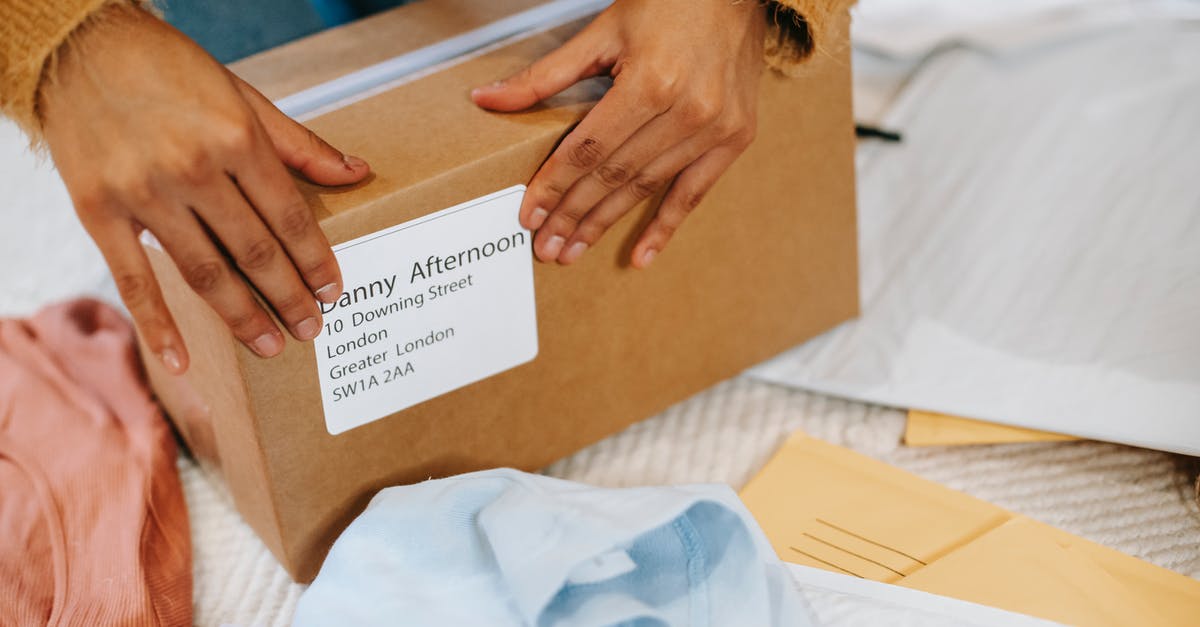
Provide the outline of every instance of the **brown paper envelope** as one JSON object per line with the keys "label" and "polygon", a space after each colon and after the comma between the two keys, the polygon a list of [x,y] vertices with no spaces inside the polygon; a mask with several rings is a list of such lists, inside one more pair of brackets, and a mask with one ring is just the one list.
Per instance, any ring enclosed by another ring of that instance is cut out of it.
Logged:
{"label": "brown paper envelope", "polygon": [[932,446],[1055,441],[1078,440],[1073,436],[1065,435],[992,423],[936,413],[909,409],[904,439],[905,444],[912,446]]}
{"label": "brown paper envelope", "polygon": [[1069,551],[1084,556],[1102,568],[1140,598],[1148,602],[1162,619],[1164,625],[1200,625],[1200,582],[1172,571],[1157,567],[1137,558],[1108,547],[1075,536],[1057,528],[1035,521],[1030,523],[1039,526],[1043,532]]}
{"label": "brown paper envelope", "polygon": [[1163,624],[1163,620],[1149,602],[1120,582],[1082,553],[1063,548],[1035,522],[1018,516],[903,579],[898,585],[1075,625],[1102,627]]}
{"label": "brown paper envelope", "polygon": [[[1017,599],[1027,583],[1042,571],[1064,576],[1091,565],[1088,581],[1099,580],[1111,599],[1135,599],[1126,605],[1136,611],[1150,607],[1162,625],[1200,625],[1200,582],[1034,521],[852,451],[796,433],[741,492],[741,496],[783,560],[890,583],[899,582],[952,554],[977,556],[978,547],[962,554],[961,549],[1016,519],[1023,521],[983,542],[982,558],[975,560],[957,558],[924,576],[932,578],[947,572],[964,582],[985,581]],[[1012,540],[1012,535],[1040,537],[1029,542],[1045,549],[1031,565],[989,568],[988,562],[1003,559],[987,547]],[[1074,607],[1082,602],[1078,597],[1055,599],[1054,607]],[[1093,614],[1085,613],[1065,621],[1077,624],[1103,624],[1089,620]],[[911,587],[928,591],[918,577],[907,580]],[[1008,610],[1031,613],[1025,606],[995,605]],[[1062,621],[1062,617],[1034,614]],[[1152,624],[1145,617],[1137,624]],[[1113,584],[1125,592],[1112,592]]]}
{"label": "brown paper envelope", "polygon": [[894,582],[961,545],[1006,521],[1011,515],[993,505],[918,479],[883,463],[798,433],[790,438],[765,469],[743,489],[741,496],[758,520],[780,556],[787,561],[836,570],[879,581]]}

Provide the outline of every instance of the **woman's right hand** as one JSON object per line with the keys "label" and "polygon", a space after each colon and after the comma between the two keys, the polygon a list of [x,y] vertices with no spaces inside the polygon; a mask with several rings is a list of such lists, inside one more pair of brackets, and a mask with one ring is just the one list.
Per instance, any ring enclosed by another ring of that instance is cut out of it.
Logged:
{"label": "woman's right hand", "polygon": [[45,138],[81,221],[102,252],[121,295],[148,347],[173,374],[185,371],[189,356],[137,238],[143,229],[151,232],[175,262],[187,282],[227,323],[235,336],[258,354],[268,358],[281,352],[285,338],[249,288],[252,283],[296,339],[311,340],[323,328],[317,299],[332,303],[342,292],[340,272],[330,246],[288,173],[285,163],[319,185],[345,185],[366,178],[370,167],[361,159],[345,156],[275,108],[267,99],[231,73],[180,32],[144,11],[113,5],[79,29],[59,51],[41,86],[38,104]]}

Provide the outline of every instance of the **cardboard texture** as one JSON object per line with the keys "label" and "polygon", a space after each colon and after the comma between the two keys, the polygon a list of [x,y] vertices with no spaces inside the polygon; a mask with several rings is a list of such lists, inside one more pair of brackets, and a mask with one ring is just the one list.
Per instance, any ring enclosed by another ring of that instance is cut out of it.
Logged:
{"label": "cardboard texture", "polygon": [[[185,285],[168,257],[149,250],[167,299],[192,354],[192,366],[184,378],[167,377],[153,359],[146,359],[155,388],[193,453],[222,474],[240,511],[296,580],[310,581],[335,538],[380,488],[494,466],[538,469],[845,320],[858,312],[849,54],[817,54],[804,78],[789,79],[767,72],[762,80],[758,141],[732,166],[649,271],[635,271],[626,264],[632,243],[654,208],[646,202],[610,231],[602,242],[571,268],[534,264],[540,351],[535,361],[334,437],[325,429],[312,344],[290,341],[281,357],[262,361],[235,341],[220,321]],[[593,80],[523,114],[494,114],[477,109],[466,96],[472,87],[506,76],[555,48],[583,24],[540,33],[314,119],[308,125],[334,145],[371,162],[375,176],[363,184],[343,190],[301,186],[323,228],[335,244],[529,180],[563,135],[585,114],[605,85]],[[265,93],[276,98],[525,8],[534,2],[457,1],[418,3],[251,58],[232,67]]]}
{"label": "cardboard texture", "polygon": [[797,432],[740,494],[783,560],[970,601],[1074,625],[1194,625],[1200,606],[1200,582],[1045,525],[856,453]]}
{"label": "cardboard texture", "polygon": [[904,437],[905,444],[911,446],[934,446],[1064,441],[1080,440],[1077,437],[992,423],[925,411],[909,410]]}

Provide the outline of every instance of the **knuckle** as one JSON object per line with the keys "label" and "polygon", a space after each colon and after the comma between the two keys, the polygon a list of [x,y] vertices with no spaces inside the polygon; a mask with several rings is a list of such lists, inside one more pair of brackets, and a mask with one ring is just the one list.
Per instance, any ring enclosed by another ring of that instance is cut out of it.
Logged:
{"label": "knuckle", "polygon": [[79,216],[86,226],[91,220],[106,213],[111,204],[109,192],[96,186],[79,192],[74,196],[74,205]]}
{"label": "knuckle", "polygon": [[148,343],[156,344],[155,348],[162,348],[161,339],[165,334],[174,333],[176,329],[164,312],[156,310],[149,312],[140,312],[133,315],[135,323]]}
{"label": "knuckle", "polygon": [[322,157],[326,157],[331,153],[337,153],[337,151],[312,130],[305,127],[305,147],[299,150],[295,157],[296,159],[295,168],[303,170],[316,160]]}
{"label": "knuckle", "polygon": [[547,180],[539,186],[542,193],[542,197],[552,202],[556,203],[564,197],[566,190],[561,185],[556,182]]}
{"label": "knuckle", "polygon": [[719,119],[723,108],[718,98],[704,97],[688,100],[682,107],[682,116],[685,122],[693,127],[700,127],[708,125]]}
{"label": "knuckle", "polygon": [[291,291],[291,292],[279,298],[272,301],[272,305],[281,318],[289,320],[297,320],[311,314],[313,309],[315,309],[314,301],[312,296],[302,291]]}
{"label": "knuckle", "polygon": [[749,125],[744,127],[734,135],[733,141],[737,147],[744,150],[752,144],[756,138],[757,134],[757,128],[753,125]]}
{"label": "knuckle", "polygon": [[255,137],[255,129],[253,124],[250,120],[239,119],[225,123],[216,135],[221,147],[231,152],[246,152],[253,146]]}
{"label": "knuckle", "polygon": [[211,160],[208,154],[203,150],[192,150],[178,158],[174,166],[169,169],[173,178],[191,186],[198,186],[206,182],[209,176]]}
{"label": "knuckle", "polygon": [[153,185],[149,178],[144,176],[135,174],[112,182],[109,195],[117,197],[133,207],[141,208],[155,204],[157,198],[157,194]]}
{"label": "knuckle", "polygon": [[741,148],[747,147],[755,138],[757,127],[756,115],[738,111],[731,111],[721,117],[717,124],[717,130],[721,137],[728,142]]}
{"label": "knuckle", "polygon": [[256,338],[260,335],[259,330],[262,325],[260,312],[254,309],[246,309],[228,313],[225,317],[225,322],[235,336],[245,341],[252,340]]}
{"label": "knuckle", "polygon": [[275,241],[271,239],[261,239],[249,245],[238,259],[238,265],[244,269],[250,271],[259,270],[264,268],[271,264],[279,250]]}
{"label": "knuckle", "polygon": [[641,87],[641,94],[645,101],[656,108],[665,108],[671,105],[677,97],[678,93],[677,81],[666,75],[656,75],[643,81]]}
{"label": "knuckle", "polygon": [[337,265],[336,260],[332,255],[328,255],[321,259],[299,268],[302,275],[307,278],[307,282],[311,285],[322,286],[330,282],[336,277],[337,271]]}
{"label": "knuckle", "polygon": [[306,235],[314,223],[311,211],[305,202],[297,200],[281,211],[279,222],[280,236],[290,239],[297,239]]}
{"label": "knuckle", "polygon": [[580,225],[573,236],[573,238],[586,243],[590,246],[596,243],[603,235],[611,225],[599,220],[588,220]]}
{"label": "knuckle", "polygon": [[515,76],[507,82],[529,92],[536,100],[540,101],[551,95],[541,86],[554,81],[554,71],[550,66],[540,63],[535,63],[524,68]]}
{"label": "knuckle", "polygon": [[630,195],[637,201],[642,201],[652,196],[660,190],[662,186],[662,181],[652,177],[646,176],[638,176],[633,179],[628,186]]}
{"label": "knuckle", "polygon": [[701,204],[705,196],[704,190],[688,190],[683,193],[678,204],[681,219],[691,213],[695,208]]}
{"label": "knuckle", "polygon": [[734,142],[744,129],[745,125],[742,120],[735,116],[722,116],[713,123],[714,129],[717,135],[721,138]]}
{"label": "knuckle", "polygon": [[528,84],[532,82],[534,78],[534,69],[533,65],[526,65],[515,74],[505,81],[507,84]]}
{"label": "knuckle", "polygon": [[569,148],[568,153],[568,159],[570,164],[578,168],[585,169],[590,169],[596,166],[602,157],[603,153],[602,147],[600,141],[593,137],[584,137]]}
{"label": "knuckle", "polygon": [[606,187],[611,189],[619,186],[625,183],[630,177],[631,169],[625,164],[610,161],[600,165],[595,171],[595,175],[600,182]]}
{"label": "knuckle", "polygon": [[572,226],[580,222],[589,211],[589,208],[581,207],[573,205],[562,205],[554,213],[558,218],[560,223],[566,223]]}
{"label": "knuckle", "polygon": [[305,127],[307,141],[309,145],[314,152],[321,152],[329,149],[330,147],[323,139],[312,130]]}
{"label": "knuckle", "polygon": [[190,287],[199,294],[211,293],[219,284],[224,273],[224,266],[220,261],[210,260],[197,263],[186,268],[184,275],[185,280]]}
{"label": "knuckle", "polygon": [[146,274],[136,273],[123,273],[114,277],[118,292],[123,301],[131,311],[140,309],[154,302],[155,286],[152,278]]}

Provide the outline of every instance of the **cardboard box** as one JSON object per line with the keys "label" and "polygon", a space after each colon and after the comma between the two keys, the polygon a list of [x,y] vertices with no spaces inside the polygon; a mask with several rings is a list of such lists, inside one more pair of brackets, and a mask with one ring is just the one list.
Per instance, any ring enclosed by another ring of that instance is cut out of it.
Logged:
{"label": "cardboard box", "polygon": [[[156,390],[194,455],[223,476],[241,513],[296,580],[310,581],[335,537],[382,487],[495,466],[539,469],[857,314],[856,249],[850,71],[847,45],[837,52],[816,55],[804,78],[788,79],[767,71],[761,85],[758,139],[718,183],[649,271],[635,271],[627,263],[630,247],[654,208],[651,201],[636,209],[573,267],[534,263],[539,353],[528,363],[339,435],[325,429],[314,344],[291,341],[279,358],[261,360],[234,340],[215,314],[189,290],[167,257],[151,249],[152,262],[193,358],[185,377],[167,377],[152,358],[146,361]],[[581,22],[527,37],[314,119],[308,125],[334,145],[373,164],[373,179],[346,190],[301,185],[323,229],[336,244],[527,181],[562,137],[584,115],[605,84],[592,80],[524,114],[494,114],[477,109],[468,98],[469,89],[507,75],[563,43]],[[537,3],[446,0],[411,5],[262,54],[232,68],[271,97],[277,99],[347,72],[471,29]]]}

